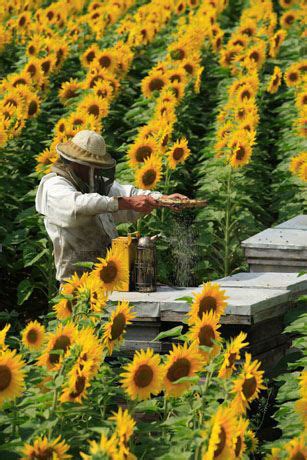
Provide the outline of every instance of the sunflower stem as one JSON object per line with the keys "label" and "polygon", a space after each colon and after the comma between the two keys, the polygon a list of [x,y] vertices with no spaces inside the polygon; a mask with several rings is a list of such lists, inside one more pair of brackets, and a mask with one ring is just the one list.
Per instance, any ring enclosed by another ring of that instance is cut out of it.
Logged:
{"label": "sunflower stem", "polygon": [[226,197],[225,221],[225,225],[224,244],[224,276],[228,276],[229,275],[230,265],[230,261],[229,259],[230,255],[229,251],[230,247],[229,248],[230,242],[230,219],[231,197],[231,174],[232,170],[231,166],[228,166],[228,172],[226,190],[227,199]]}
{"label": "sunflower stem", "polygon": [[[58,387],[56,384],[53,393],[53,400],[50,412],[50,419],[55,415],[56,405],[57,405],[58,393]],[[64,368],[64,364],[63,364],[60,369],[58,373],[55,377],[54,381],[59,377],[62,375]],[[51,425],[48,431],[48,438],[50,441],[52,433],[53,429]]]}
{"label": "sunflower stem", "polygon": [[16,438],[18,429],[17,418],[17,410],[16,403],[14,400],[13,405],[13,419],[12,430],[12,434],[13,438]]}

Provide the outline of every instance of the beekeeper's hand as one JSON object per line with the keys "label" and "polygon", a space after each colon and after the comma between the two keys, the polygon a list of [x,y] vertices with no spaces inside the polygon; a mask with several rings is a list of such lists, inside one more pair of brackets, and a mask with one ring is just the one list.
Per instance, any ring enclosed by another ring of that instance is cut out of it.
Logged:
{"label": "beekeeper's hand", "polygon": [[155,209],[162,206],[159,202],[151,196],[147,195],[139,195],[141,196],[125,197],[119,197],[118,200],[119,210],[131,210],[147,214],[151,213]]}

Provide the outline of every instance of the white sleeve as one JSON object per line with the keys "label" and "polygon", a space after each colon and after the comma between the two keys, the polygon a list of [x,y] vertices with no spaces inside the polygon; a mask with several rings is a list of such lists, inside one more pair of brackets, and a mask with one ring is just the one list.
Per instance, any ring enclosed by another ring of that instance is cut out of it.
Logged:
{"label": "white sleeve", "polygon": [[[114,181],[110,191],[109,195],[115,197],[125,197],[134,196],[149,195],[154,198],[158,198],[162,196],[160,192],[141,189],[138,189],[132,185],[128,184],[127,185],[123,185],[116,181]],[[131,222],[135,222],[139,218],[145,214],[131,210],[119,210],[114,212],[113,216],[115,223]]]}
{"label": "white sleeve", "polygon": [[38,190],[36,198],[36,207],[37,211],[46,216],[50,222],[63,227],[79,226],[83,224],[83,218],[100,214],[106,212],[114,212],[118,210],[118,199],[115,197],[103,196],[97,193],[91,193],[83,194],[75,189],[73,185],[69,183],[66,179],[59,176],[55,176],[46,181],[41,183]]}

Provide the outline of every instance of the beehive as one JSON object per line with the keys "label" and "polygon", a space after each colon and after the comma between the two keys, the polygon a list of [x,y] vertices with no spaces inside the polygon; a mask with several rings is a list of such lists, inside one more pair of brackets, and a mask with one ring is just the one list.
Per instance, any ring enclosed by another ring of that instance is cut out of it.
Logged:
{"label": "beehive", "polygon": [[122,256],[123,262],[125,262],[129,268],[129,281],[122,285],[121,289],[118,289],[118,291],[126,292],[134,290],[135,284],[135,276],[134,272],[136,255],[137,251],[137,244],[138,238],[130,235],[124,237],[118,237],[112,241],[112,249],[116,249],[119,250]]}

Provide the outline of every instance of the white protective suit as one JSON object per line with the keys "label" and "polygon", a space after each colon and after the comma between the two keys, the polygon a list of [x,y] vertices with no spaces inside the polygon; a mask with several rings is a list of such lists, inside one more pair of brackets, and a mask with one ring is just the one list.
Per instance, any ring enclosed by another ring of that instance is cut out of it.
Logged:
{"label": "white protective suit", "polygon": [[48,234],[53,244],[53,251],[56,269],[56,279],[61,282],[75,272],[79,273],[83,271],[74,266],[74,262],[96,261],[97,257],[104,257],[108,246],[113,238],[117,237],[116,224],[124,222],[134,222],[143,214],[133,211],[118,210],[118,197],[124,197],[142,195],[150,195],[157,199],[162,193],[138,189],[131,185],[121,185],[115,180],[107,197],[96,193],[87,193],[83,194],[74,187],[67,179],[53,172],[46,175],[41,179],[36,196],[36,210],[44,216],[44,223]]}

